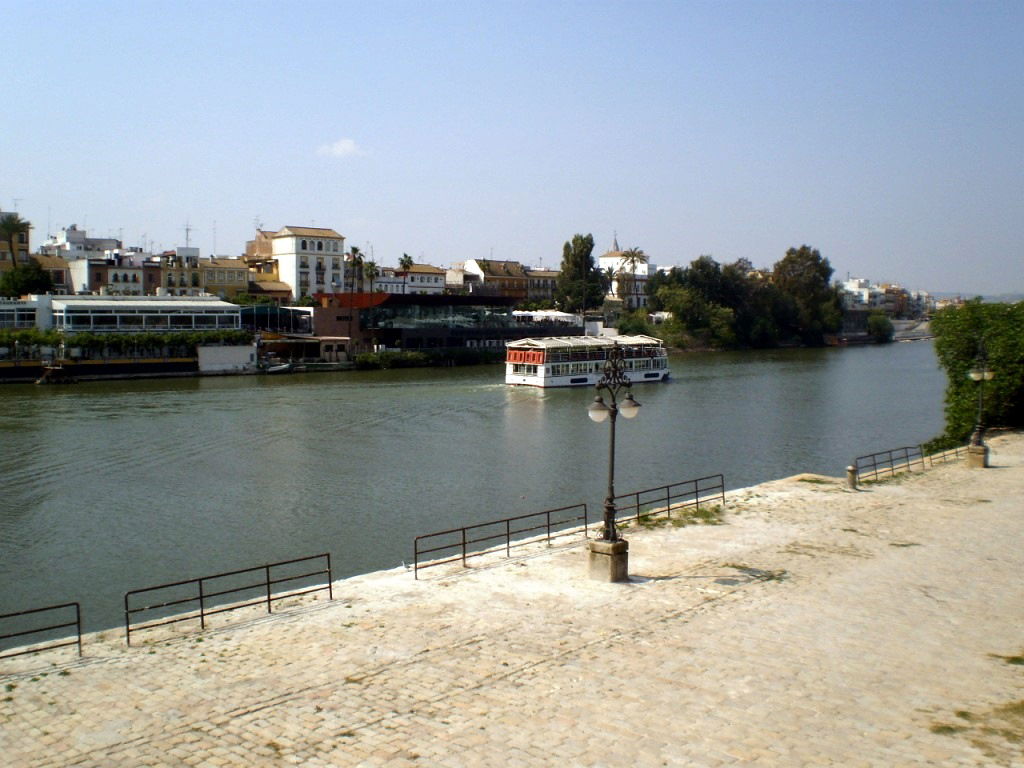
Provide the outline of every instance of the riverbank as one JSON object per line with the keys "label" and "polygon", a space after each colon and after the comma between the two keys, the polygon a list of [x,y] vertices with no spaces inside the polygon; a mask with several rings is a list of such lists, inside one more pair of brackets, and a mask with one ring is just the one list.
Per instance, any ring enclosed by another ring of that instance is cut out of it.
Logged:
{"label": "riverbank", "polygon": [[87,639],[85,659],[58,654],[4,663],[2,670],[21,669],[0,679],[0,747],[9,766],[106,765],[671,765],[1017,765],[1024,759],[1024,691],[1021,571],[1024,566],[1020,500],[1024,490],[1024,436],[1004,433],[991,439],[993,468],[979,471],[954,463],[850,492],[841,479],[805,474],[728,493],[723,525],[630,529],[632,582],[619,585],[587,581],[580,544],[470,569],[429,574],[418,582],[402,567],[336,582],[334,602],[316,601],[285,613],[127,649],[117,631]]}

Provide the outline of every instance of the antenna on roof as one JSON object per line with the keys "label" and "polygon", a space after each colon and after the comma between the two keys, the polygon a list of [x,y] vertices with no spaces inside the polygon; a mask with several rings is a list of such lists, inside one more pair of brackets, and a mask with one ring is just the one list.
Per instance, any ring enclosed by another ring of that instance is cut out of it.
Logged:
{"label": "antenna on roof", "polygon": [[186,247],[190,247],[190,236],[192,229],[187,219],[184,227],[186,242]]}

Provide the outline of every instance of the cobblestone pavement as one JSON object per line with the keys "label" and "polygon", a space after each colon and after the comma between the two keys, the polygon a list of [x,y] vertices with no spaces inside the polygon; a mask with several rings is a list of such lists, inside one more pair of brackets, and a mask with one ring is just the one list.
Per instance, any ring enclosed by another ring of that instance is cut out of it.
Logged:
{"label": "cobblestone pavement", "polygon": [[7,766],[491,766],[581,765],[594,766],[1024,766],[1024,502],[1024,436],[994,437],[991,469],[952,464],[850,492],[837,480],[802,475],[729,494],[724,525],[629,529],[631,584],[589,582],[579,543],[456,572],[431,569],[418,582],[404,569],[338,581],[333,602],[318,600],[263,619],[224,617],[220,627],[126,648],[119,631],[88,637],[84,659],[61,650],[0,663],[0,764]]}

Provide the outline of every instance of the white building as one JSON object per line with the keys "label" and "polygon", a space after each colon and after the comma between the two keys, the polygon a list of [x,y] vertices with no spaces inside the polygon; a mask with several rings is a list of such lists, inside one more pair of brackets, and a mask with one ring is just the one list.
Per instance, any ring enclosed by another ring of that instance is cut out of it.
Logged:
{"label": "white building", "polygon": [[279,279],[290,287],[295,299],[323,292],[328,293],[343,292],[345,273],[344,237],[332,229],[309,227],[286,226],[271,237],[273,258],[278,261]]}
{"label": "white building", "polygon": [[444,293],[446,277],[446,270],[427,264],[413,264],[409,270],[396,269],[394,273],[396,278],[401,281],[400,286],[396,292],[402,292],[410,294],[440,294]]}
{"label": "white building", "polygon": [[51,328],[70,333],[79,332],[146,332],[236,330],[241,328],[240,306],[209,297],[177,296],[154,297],[144,296],[40,296],[29,297],[37,305],[36,324],[41,331]]}
{"label": "white building", "polygon": [[656,267],[645,261],[637,261],[634,265],[626,256],[627,252],[620,250],[616,239],[613,245],[613,249],[598,257],[598,265],[602,273],[612,275],[608,297],[621,298],[626,309],[634,309],[647,306],[647,281],[650,273],[656,271]]}
{"label": "white building", "polygon": [[15,330],[23,330],[37,327],[37,318],[38,302],[35,298],[23,299],[13,299],[0,297],[0,329]]}
{"label": "white building", "polygon": [[403,278],[397,274],[397,269],[393,267],[380,267],[378,276],[374,279],[371,287],[369,279],[364,277],[364,287],[366,291],[380,292],[392,294],[401,294],[403,291]]}
{"label": "white building", "polygon": [[78,259],[101,255],[106,251],[123,248],[120,240],[113,238],[88,238],[84,229],[78,229],[77,225],[73,224],[54,235],[49,236],[45,242],[40,245],[40,251],[47,254],[60,256],[68,260]]}

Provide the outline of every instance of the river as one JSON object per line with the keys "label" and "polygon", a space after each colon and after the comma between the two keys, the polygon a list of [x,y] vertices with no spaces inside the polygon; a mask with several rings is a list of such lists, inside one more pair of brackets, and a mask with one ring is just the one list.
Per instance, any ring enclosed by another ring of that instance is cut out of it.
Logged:
{"label": "river", "polygon": [[[409,562],[414,536],[470,523],[582,502],[598,511],[606,483],[608,427],[586,418],[592,389],[547,390],[505,387],[500,365],[463,368],[81,383],[64,387],[0,386],[0,614],[68,601],[81,601],[87,630],[119,625],[126,590],[329,551],[337,578]],[[944,383],[930,341],[854,348],[674,355],[671,382],[639,385],[633,393],[643,405],[637,419],[618,422],[616,487],[620,493],[722,472],[730,489],[801,472],[840,475],[856,455],[922,442],[941,432]]]}

